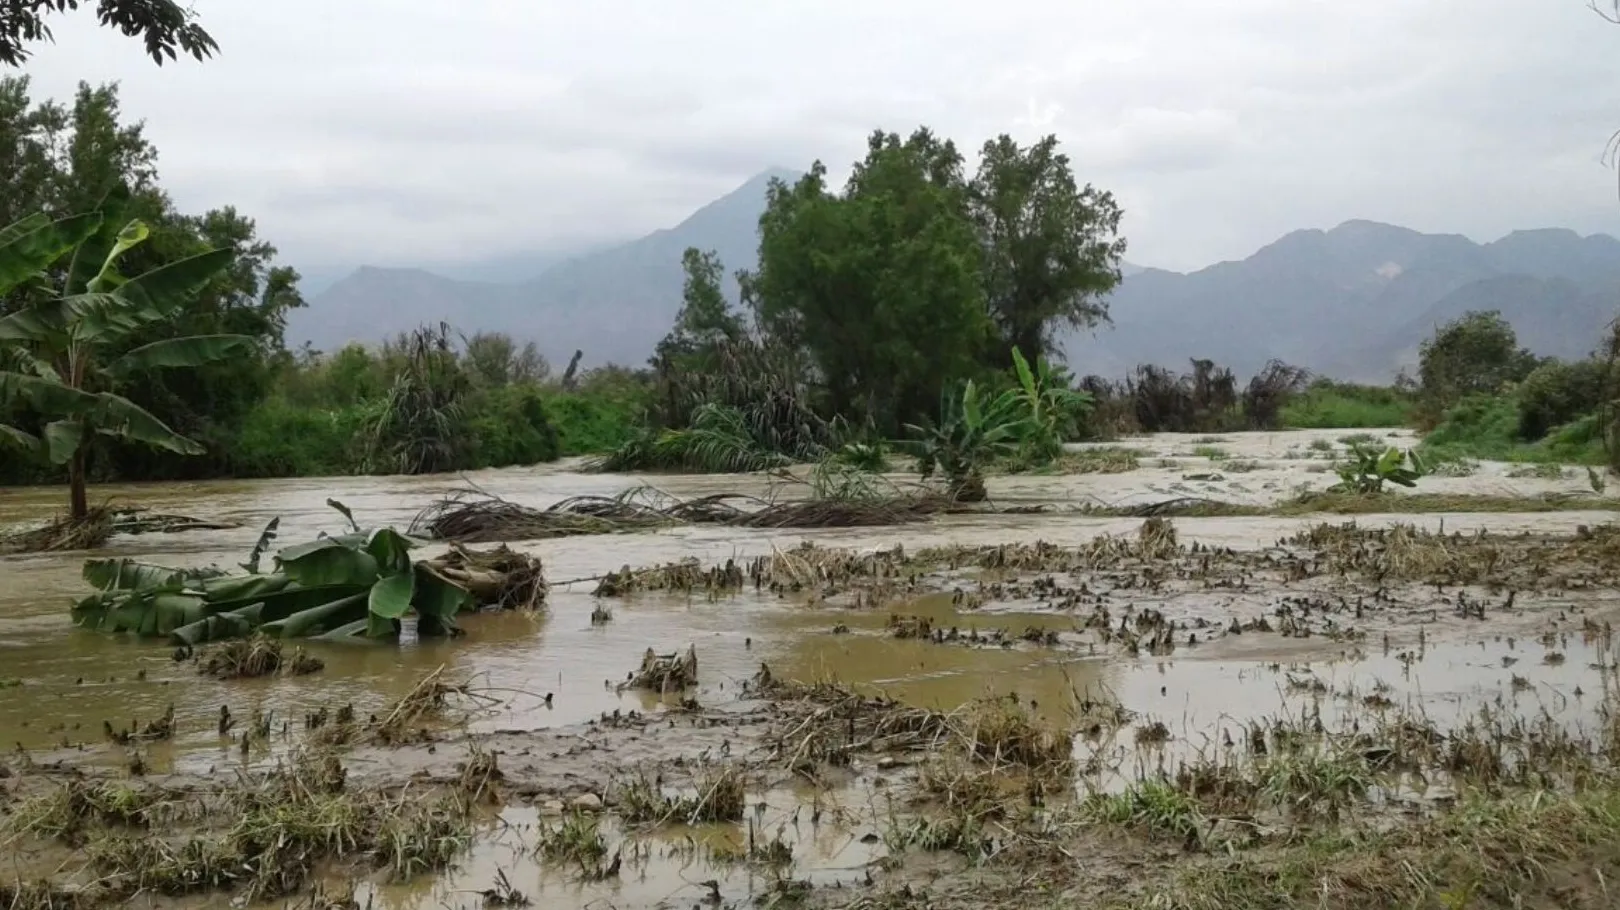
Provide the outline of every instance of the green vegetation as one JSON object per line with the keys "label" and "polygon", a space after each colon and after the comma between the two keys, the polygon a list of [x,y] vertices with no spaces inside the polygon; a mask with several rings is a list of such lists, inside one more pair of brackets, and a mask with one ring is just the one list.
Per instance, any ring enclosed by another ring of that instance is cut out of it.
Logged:
{"label": "green vegetation", "polygon": [[1329,379],[1318,379],[1282,408],[1281,425],[1288,428],[1311,429],[1400,427],[1409,424],[1416,401],[1412,392],[1399,386],[1384,387],[1335,382]]}
{"label": "green vegetation", "polygon": [[1538,361],[1519,349],[1512,329],[1493,313],[1470,313],[1440,328],[1423,350],[1424,385],[1419,389],[1423,414],[1438,415],[1421,448],[1430,460],[1469,458],[1520,462],[1604,464],[1606,458],[1604,409],[1615,395],[1612,358],[1565,362],[1549,359]]}
{"label": "green vegetation", "polygon": [[177,212],[157,181],[156,152],[139,126],[122,121],[116,88],[81,86],[70,105],[33,102],[26,78],[0,78],[0,120],[16,157],[10,181],[0,186],[0,223],[6,223],[4,280],[0,286],[0,420],[9,454],[0,461],[0,485],[73,480],[72,511],[81,517],[89,507],[83,487],[91,482],[459,470],[536,462],[613,448],[631,435],[650,397],[649,376],[613,367],[555,379],[535,347],[493,333],[464,337],[445,326],[425,327],[371,349],[355,345],[329,354],[285,349],[283,332],[288,311],[304,305],[295,270],[275,265],[275,248],[257,238],[254,223],[228,207],[195,217]]}
{"label": "green vegetation", "polygon": [[1381,450],[1358,441],[1351,444],[1350,459],[1336,471],[1341,481],[1330,492],[1376,495],[1383,493],[1385,484],[1389,483],[1408,488],[1415,487],[1417,482],[1427,471],[1421,458],[1415,452],[1404,452],[1394,446]]}
{"label": "green vegetation", "polygon": [[[209,250],[127,278],[118,272],[121,259],[148,239],[151,230],[138,219],[119,226],[112,216],[96,213],[53,221],[41,213],[0,229],[0,297],[33,298],[0,320],[0,341],[7,342],[11,370],[0,372],[0,403],[21,405],[44,422],[37,435],[0,423],[0,436],[69,470],[71,518],[81,520],[88,516],[86,462],[94,434],[124,438],[184,455],[201,454],[202,448],[117,392],[143,373],[166,368],[188,368],[223,359],[253,344],[244,335],[186,335],[130,346],[144,328],[173,319],[189,297],[230,264],[228,250]],[[43,285],[48,270],[71,252],[59,289]],[[123,351],[109,359],[108,351]]]}
{"label": "green vegetation", "polygon": [[[328,501],[350,521],[350,532],[284,548],[274,556],[274,570],[260,572],[261,561],[275,539],[278,521],[271,521],[239,574],[216,569],[179,569],[140,563],[128,558],[87,560],[84,579],[99,590],[72,607],[74,623],[97,630],[166,638],[183,647],[258,634],[274,638],[392,638],[398,635],[403,615],[416,614],[418,635],[437,636],[456,632],[456,615],[485,599],[500,602],[502,592],[488,591],[481,597],[452,579],[469,577],[461,564],[472,557],[463,550],[431,563],[411,559],[412,542],[391,528],[361,529],[340,503]],[[526,563],[499,581],[501,588],[527,583],[532,590],[539,572],[538,563]]]}
{"label": "green vegetation", "polygon": [[[274,265],[275,250],[232,208],[190,217],[176,212],[156,180],[155,151],[138,125],[123,124],[115,88],[82,86],[70,106],[32,102],[27,79],[0,80],[0,116],[18,149],[14,180],[0,191],[0,220],[66,226],[80,213],[101,213],[86,262],[127,226],[141,235],[96,271],[59,266],[46,247],[28,250],[45,264],[21,268],[0,298],[6,375],[24,377],[0,388],[0,421],[29,454],[0,463],[0,484],[74,481],[73,513],[88,510],[84,486],[100,481],[440,472],[533,464],[571,455],[595,455],[594,467],[614,471],[757,471],[810,462],[866,471],[884,470],[893,451],[910,454],[960,496],[976,498],[989,471],[1064,470],[1063,442],[1159,431],[1206,433],[1289,427],[1368,427],[1424,420],[1438,427],[1423,449],[1435,463],[1484,458],[1599,460],[1605,434],[1596,415],[1609,375],[1598,362],[1542,363],[1527,355],[1495,314],[1468,314],[1424,344],[1419,382],[1381,388],[1331,382],[1277,361],[1246,383],[1210,360],[1194,360],[1186,373],[1146,364],[1121,381],[1072,376],[1047,358],[1059,328],[1105,326],[1108,293],[1120,279],[1119,209],[1110,194],[1078,182],[1053,137],[1023,147],[1003,136],[984,145],[981,166],[971,174],[955,144],[922,128],[908,136],[877,132],[845,186],[832,188],[820,163],[795,184],[773,183],[760,224],[758,268],[739,276],[740,302],[722,293],[725,266],[711,252],[685,251],[681,309],[646,367],[553,372],[535,346],[490,332],[465,337],[449,325],[424,326],[373,347],[288,351],[283,330],[289,310],[303,305],[296,271]],[[197,283],[143,311],[128,301],[116,330],[68,344],[69,324],[22,333],[23,314],[95,293],[136,296],[144,274],[161,275],[187,261],[216,266]],[[70,377],[62,388],[127,403],[124,420],[40,397],[41,383],[92,346],[101,369]]]}
{"label": "green vegetation", "polygon": [[1095,326],[1108,318],[1104,296],[1119,280],[1118,210],[1109,194],[1078,185],[1052,137],[1023,149],[1005,135],[986,144],[980,170],[969,179],[955,145],[922,128],[906,138],[878,132],[843,190],[830,189],[821,163],[794,185],[773,183],[760,224],[759,268],[740,276],[744,310],[735,309],[718,290],[723,267],[712,254],[688,250],[682,309],[653,359],[654,379],[645,426],[599,463],[603,469],[712,471],[773,469],[789,462],[837,460],[877,465],[886,449],[905,448],[963,499],[982,498],[983,474],[993,462],[1026,469],[1052,463],[1065,439],[1077,437],[1087,398],[1044,358],[1058,325]]}

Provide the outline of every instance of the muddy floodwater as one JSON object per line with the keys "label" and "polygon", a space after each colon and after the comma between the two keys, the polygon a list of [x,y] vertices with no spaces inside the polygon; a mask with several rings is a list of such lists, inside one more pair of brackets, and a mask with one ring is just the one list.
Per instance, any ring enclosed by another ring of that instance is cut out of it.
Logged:
{"label": "muddy floodwater", "polygon": [[[1409,609],[1388,607],[1405,590],[1373,583],[1348,595],[1329,581],[1284,588],[1260,580],[1270,562],[1218,584],[1107,581],[1108,625],[1150,609],[1176,636],[1165,648],[1098,634],[1101,582],[1059,604],[1050,587],[983,592],[981,576],[946,576],[938,586],[866,609],[800,592],[641,591],[611,601],[611,621],[593,623],[595,579],[607,572],[695,558],[706,566],[788,552],[802,544],[865,551],[1046,543],[1076,549],[1104,536],[1135,540],[1143,519],[1090,517],[1073,510],[1197,497],[1264,506],[1336,482],[1329,468],[1347,430],[1203,435],[1160,434],[1112,444],[1136,450],[1138,468],[1112,473],[993,476],[988,487],[996,505],[1050,504],[1055,510],[1030,514],[949,515],[911,526],[781,532],[708,525],[511,544],[541,558],[551,588],[544,612],[473,615],[461,639],[382,646],[310,643],[326,669],[308,676],[223,682],[201,676],[163,643],[140,643],[73,628],[66,608],[84,592],[82,552],[0,558],[0,745],[116,770],[128,756],[104,740],[106,723],[122,729],[174,709],[174,735],[145,749],[148,772],[214,777],[276,760],[277,749],[241,751],[217,729],[220,711],[265,717],[272,729],[297,729],[311,713],[350,704],[361,718],[383,710],[438,667],[469,680],[495,702],[468,720],[469,733],[501,748],[506,771],[536,783],[526,798],[509,799],[450,873],[363,885],[359,905],[400,910],[483,906],[497,877],[542,907],[689,907],[714,900],[737,906],[779,888],[779,876],[755,864],[714,862],[713,846],[776,839],[792,851],[793,875],[817,888],[871,881],[893,799],[883,773],[904,770],[857,758],[838,786],[812,792],[788,774],[764,779],[750,791],[745,822],[630,831],[608,816],[602,831],[624,856],[624,872],[598,881],[536,853],[536,834],[561,806],[602,789],[589,755],[567,744],[605,716],[680,712],[682,696],[723,713],[764,664],[778,680],[829,681],[944,713],[986,696],[1009,697],[1061,722],[1078,697],[1107,699],[1132,720],[1108,744],[1091,746],[1077,789],[1104,793],[1132,774],[1241,736],[1256,719],[1297,711],[1304,695],[1327,725],[1376,703],[1412,704],[1440,724],[1463,723],[1489,705],[1518,704],[1544,720],[1576,730],[1593,723],[1611,643],[1596,631],[1620,619],[1617,591],[1575,580],[1555,590],[1512,597],[1502,585],[1462,596],[1440,584]],[[535,508],[581,494],[612,495],[645,483],[682,498],[713,492],[791,495],[761,476],[630,476],[586,474],[567,463],[453,476],[242,481],[95,487],[93,497],[238,524],[239,529],[119,537],[98,554],[180,566],[235,566],[273,516],[286,543],[343,527],[327,499],[341,500],[363,525],[406,527],[423,506],[468,484]],[[1464,475],[1425,478],[1424,493],[1588,497],[1591,507],[1519,512],[1355,515],[1359,528],[1405,525],[1466,535],[1571,535],[1611,523],[1616,500],[1593,494],[1583,468],[1539,473],[1483,462]],[[1257,554],[1336,516],[1173,518],[1176,545]],[[681,652],[692,646],[699,659],[698,687],[680,697],[617,688],[647,649]],[[617,768],[718,752],[719,739],[650,723],[612,756]],[[62,507],[64,490],[0,489],[0,527],[43,521]],[[352,761],[432,774],[450,755],[405,757],[361,750]],[[1135,748],[1147,728],[1161,729],[1169,747],[1147,754]],[[1413,800],[1444,793],[1444,779],[1414,784]],[[155,905],[212,906],[206,898],[143,898]],[[1374,431],[1392,445],[1414,444],[1406,430]],[[1283,615],[1309,633],[1268,634]],[[897,635],[896,617],[924,624],[920,635]],[[1294,595],[1314,605],[1283,609]],[[965,599],[969,579],[982,594]]]}

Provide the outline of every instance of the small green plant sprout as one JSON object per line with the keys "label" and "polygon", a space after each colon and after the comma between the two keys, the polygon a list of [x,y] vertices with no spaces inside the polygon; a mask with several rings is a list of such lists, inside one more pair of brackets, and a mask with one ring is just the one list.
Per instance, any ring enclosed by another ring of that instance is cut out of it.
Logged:
{"label": "small green plant sprout", "polygon": [[1356,444],[1351,447],[1351,459],[1336,469],[1341,482],[1333,487],[1331,491],[1361,494],[1378,494],[1383,492],[1386,482],[1410,488],[1427,472],[1418,452],[1411,450],[1404,451],[1392,446],[1382,452],[1369,446]]}

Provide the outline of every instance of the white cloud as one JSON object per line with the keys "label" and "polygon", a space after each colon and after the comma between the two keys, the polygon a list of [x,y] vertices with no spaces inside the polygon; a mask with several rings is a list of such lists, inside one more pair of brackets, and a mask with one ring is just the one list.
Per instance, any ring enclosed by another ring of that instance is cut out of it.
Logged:
{"label": "white cloud", "polygon": [[1219,3],[917,0],[726,2],[473,0],[452,4],[414,0],[281,0],[277,4],[198,0],[200,14],[223,48],[215,61],[151,66],[136,42],[96,28],[89,15],[67,16],[27,68],[39,95],[67,96],[76,80],[121,80],[126,112],[146,119],[169,189],[188,208],[235,203],[294,261],[325,264],[473,257],[644,232],[670,223],[766,166],[802,167],[819,157],[840,173],[875,127],[905,132],[924,122],[971,150],[995,133],[1059,133],[1084,180],[1114,191],[1124,206],[1133,261],[1182,268],[1246,255],[1285,231],[1365,217],[1488,239],[1515,228],[1558,225],[1620,232],[1620,203],[1597,157],[1620,116],[1620,28],[1603,22],[1579,0],[1366,0],[1360,3],[1236,0]]}

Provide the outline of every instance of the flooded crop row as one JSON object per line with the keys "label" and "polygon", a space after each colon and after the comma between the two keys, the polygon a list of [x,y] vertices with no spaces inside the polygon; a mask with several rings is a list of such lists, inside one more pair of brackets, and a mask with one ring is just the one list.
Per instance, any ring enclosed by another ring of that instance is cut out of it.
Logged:
{"label": "flooded crop row", "polygon": [[[991,501],[1018,511],[931,514],[902,523],[827,529],[682,522],[507,544],[544,566],[544,603],[463,617],[461,637],[403,637],[398,644],[245,641],[183,649],[73,628],[66,608],[85,593],[82,552],[0,558],[0,841],[13,869],[0,875],[0,907],[216,906],[222,894],[248,906],[348,907],[1035,906],[1513,906],[1511,893],[1566,907],[1603,906],[1614,851],[1583,846],[1616,842],[1620,722],[1613,626],[1620,621],[1620,532],[1611,528],[1614,500],[1591,492],[1579,470],[1522,477],[1503,464],[1424,481],[1422,493],[1531,501],[1513,510],[1145,517],[1096,512],[1187,497],[1262,507],[1332,483],[1320,468],[1342,432],[1130,439],[1130,456],[1074,454],[1085,473],[990,478]],[[343,529],[325,500],[336,496],[365,524],[408,528],[424,507],[468,486],[452,477],[177,485],[112,491],[155,510],[202,516],[240,527],[118,538],[96,555],[178,566],[235,566],[274,516],[285,542]],[[537,510],[574,497],[612,497],[643,482],[562,467],[474,475],[478,488]],[[784,501],[779,482],[755,476],[658,477],[669,498],[738,493]],[[56,491],[0,492],[0,524],[48,518]]]}

